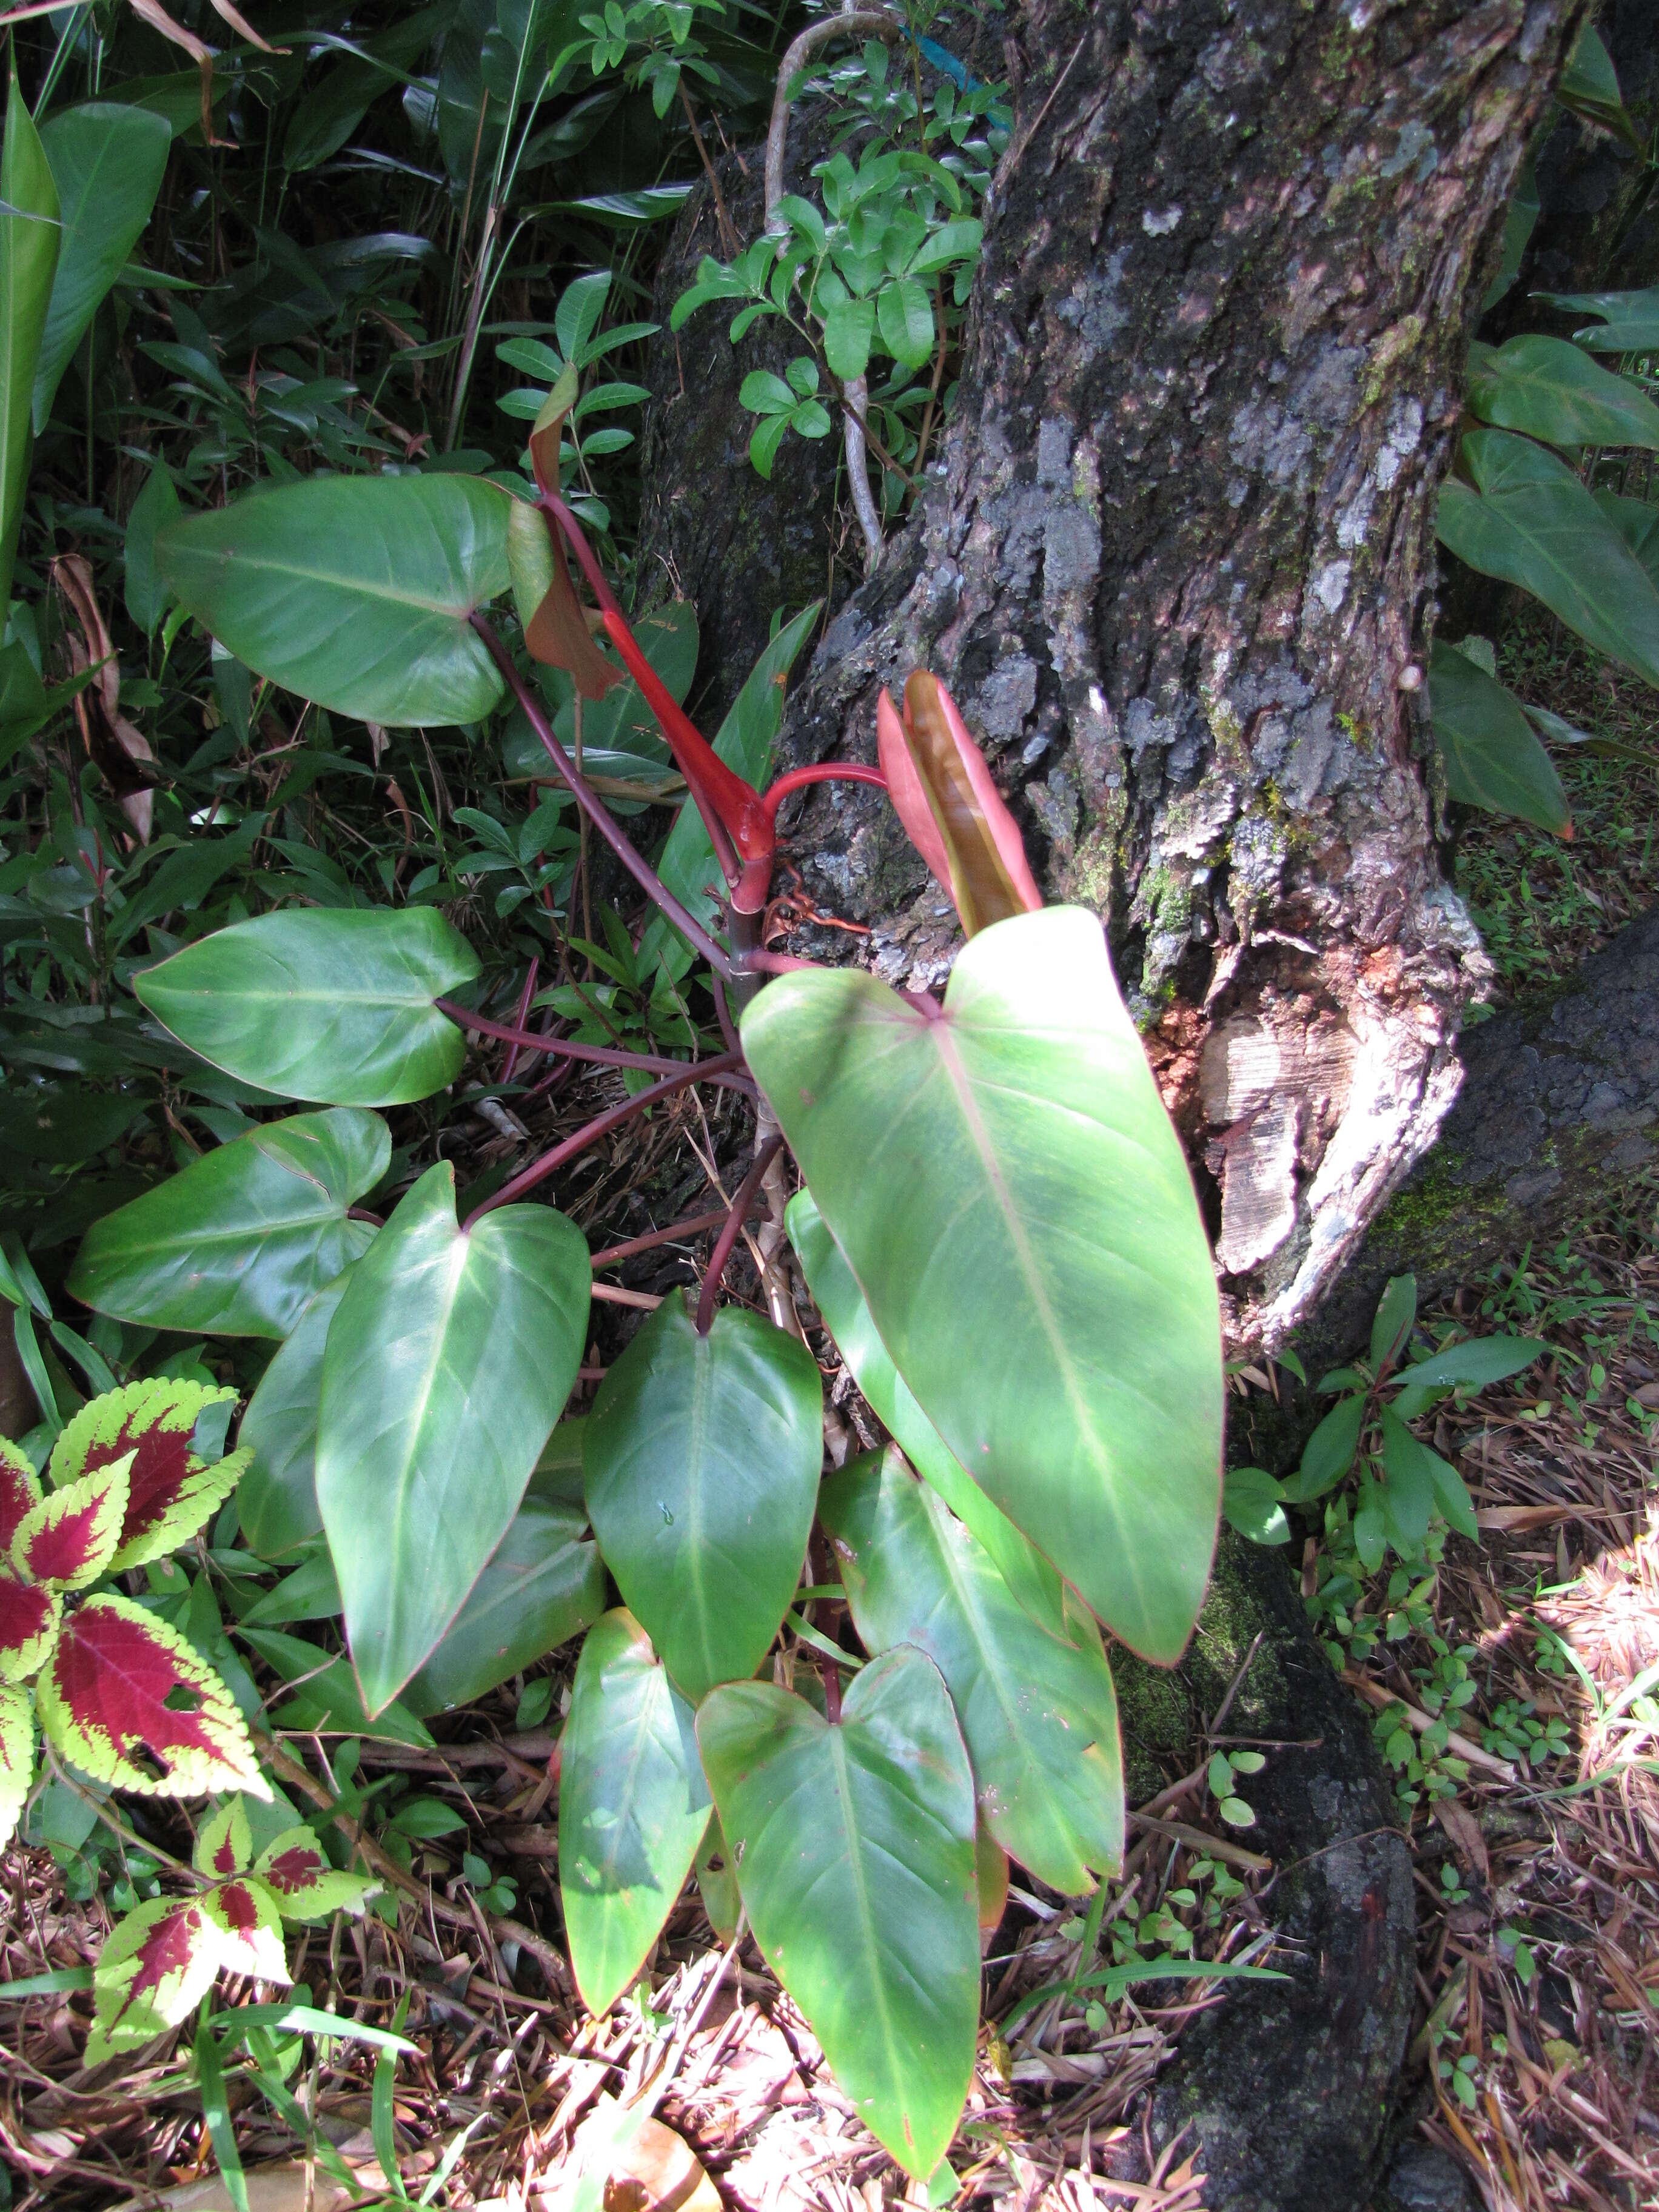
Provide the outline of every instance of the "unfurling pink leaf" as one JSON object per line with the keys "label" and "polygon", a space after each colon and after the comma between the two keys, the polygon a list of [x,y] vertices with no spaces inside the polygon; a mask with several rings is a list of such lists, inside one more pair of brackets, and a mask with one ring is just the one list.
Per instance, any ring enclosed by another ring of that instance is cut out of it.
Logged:
{"label": "unfurling pink leaf", "polygon": [[217,1879],[226,1879],[246,1871],[252,1856],[251,1832],[245,1803],[240,1795],[232,1797],[205,1822],[198,1836],[191,1862],[199,1873]]}
{"label": "unfurling pink leaf", "polygon": [[137,1382],[96,1398],[67,1425],[53,1450],[47,1474],[59,1485],[131,1455],[127,1510],[112,1567],[118,1571],[149,1563],[172,1552],[197,1531],[234,1488],[252,1455],[243,1450],[209,1464],[192,1449],[195,1428],[207,1407],[236,1401],[234,1389],[160,1376]]}
{"label": "unfurling pink leaf", "polygon": [[62,1599],[56,1591],[44,1587],[21,1583],[9,1573],[0,1570],[0,1682],[21,1683],[35,1674],[45,1662],[57,1638],[62,1617]]}
{"label": "unfurling pink leaf", "polygon": [[257,1862],[255,1870],[276,1896],[284,1918],[312,1921],[341,1910],[361,1916],[368,1900],[382,1885],[371,1879],[332,1869],[311,1828],[300,1826],[280,1833]]}
{"label": "unfurling pink leaf", "polygon": [[94,1780],[145,1794],[185,1796],[240,1789],[267,1801],[270,1791],[258,1770],[240,1713],[223,1681],[177,1632],[129,1599],[100,1594],[88,1600],[67,1620],[36,1688],[37,1707],[43,1728],[63,1753]]}
{"label": "unfurling pink leaf", "polygon": [[878,763],[887,781],[890,799],[908,838],[938,883],[948,891],[951,887],[950,859],[909,749],[903,726],[888,690],[884,686],[877,705]]}
{"label": "unfurling pink leaf", "polygon": [[0,1847],[9,1840],[33,1782],[34,1761],[32,1701],[22,1689],[0,1684]]}
{"label": "unfurling pink leaf", "polygon": [[250,1875],[226,1881],[207,1893],[202,1902],[204,1911],[216,1934],[221,1967],[285,1985],[289,1981],[277,1901],[263,1881]]}
{"label": "unfurling pink leaf", "polygon": [[105,1944],[94,1971],[94,2018],[84,2055],[88,2066],[116,2052],[140,2046],[185,2018],[213,1983],[220,1963],[219,1938],[199,1900],[161,1898],[138,1906],[118,1922]]}
{"label": "unfurling pink leaf", "polygon": [[879,761],[900,819],[932,872],[949,890],[968,934],[1043,903],[1027,862],[1019,830],[947,690],[927,672],[915,671],[906,682],[902,720],[884,690],[877,708]]}
{"label": "unfurling pink leaf", "polygon": [[130,1453],[50,1493],[27,1514],[11,1539],[12,1567],[22,1580],[70,1590],[87,1586],[107,1571],[114,1556],[128,1509]]}
{"label": "unfurling pink leaf", "polygon": [[0,1552],[9,1551],[12,1538],[25,1516],[41,1501],[42,1487],[30,1464],[17,1445],[0,1437]]}

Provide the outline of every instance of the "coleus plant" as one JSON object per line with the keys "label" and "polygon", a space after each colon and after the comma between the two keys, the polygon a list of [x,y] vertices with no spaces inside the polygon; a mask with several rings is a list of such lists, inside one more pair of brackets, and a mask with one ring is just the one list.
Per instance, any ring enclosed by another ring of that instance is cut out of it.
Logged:
{"label": "coleus plant", "polygon": [[[739,1905],[871,2130],[913,2175],[934,2173],[961,2116],[976,2049],[980,1904],[994,1920],[1010,1854],[1044,1883],[1080,1894],[1120,1863],[1123,1811],[1117,1717],[1103,1629],[1160,1664],[1180,1656],[1203,1600],[1219,1508],[1223,1376],[1217,1286],[1194,1190],[1092,913],[1043,907],[1013,821],[944,685],[920,671],[878,713],[878,763],[743,775],[733,728],[708,745],[641,649],[559,489],[559,428],[576,388],[568,380],[532,428],[536,502],[456,474],[311,478],[181,520],[158,538],[157,559],[186,610],[248,666],[339,713],[386,725],[483,720],[510,691],[565,787],[659,911],[641,941],[672,975],[707,962],[727,1048],[679,1060],[548,1034],[477,1012],[479,960],[433,908],[272,911],[188,945],[137,977],[139,998],[184,1047],[242,1080],[311,1108],[224,1146],[90,1230],[69,1280],[76,1296],[130,1321],[282,1340],[245,1419],[244,1530],[271,1556],[325,1538],[362,1705],[371,1715],[441,1675],[443,1703],[477,1695],[534,1656],[524,1637],[474,1634],[476,1607],[501,1624],[504,1558],[564,1561],[541,1649],[587,1626],[562,1746],[558,1849],[566,1932],[581,1995],[602,2012],[636,1979],[695,1865],[718,1925]],[[626,1118],[703,1082],[757,1100],[757,1154],[715,1243],[700,1297],[666,1298],[611,1366],[585,1422],[560,1422],[587,1337],[591,1255],[575,1225],[532,1193]],[[883,787],[967,933],[942,1001],[775,954],[764,941],[781,803],[806,783],[834,776]],[[463,1217],[448,1162],[421,1175],[380,1224],[361,1204],[386,1174],[391,1139],[378,1109],[428,1097],[460,1073],[468,1031],[539,1057],[621,1068],[635,1093],[526,1165]],[[485,609],[512,588],[525,650],[593,699],[629,678],[651,706],[690,797],[653,869],[560,745],[516,650]],[[768,1317],[717,1302],[725,1261],[782,1145],[799,1170],[788,1234],[818,1310],[894,1445],[824,1477],[822,1379],[782,1293]],[[532,1542],[525,1516],[554,1507],[567,1516]]]}

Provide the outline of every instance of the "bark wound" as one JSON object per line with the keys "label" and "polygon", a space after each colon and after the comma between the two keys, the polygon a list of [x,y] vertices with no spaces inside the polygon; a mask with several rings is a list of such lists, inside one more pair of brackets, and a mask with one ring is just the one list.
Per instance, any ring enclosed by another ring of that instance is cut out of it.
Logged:
{"label": "bark wound", "polygon": [[[1311,1308],[1376,1210],[1433,1138],[1458,1084],[1452,1036],[1481,959],[1474,931],[1438,869],[1423,763],[1422,695],[1400,682],[1424,657],[1433,584],[1432,497],[1450,455],[1468,323],[1491,268],[1505,197],[1580,8],[1571,0],[1259,1],[1246,17],[1226,0],[1074,8],[1039,0],[1018,21],[1017,131],[993,194],[957,415],[924,507],[830,626],[785,728],[787,760],[873,756],[875,690],[925,664],[946,678],[1024,819],[1048,893],[1098,910],[1216,1222],[1231,1332],[1239,1343],[1279,1342]],[[875,963],[890,978],[933,980],[955,950],[948,918],[879,804],[846,788],[815,796],[795,819],[797,852],[819,902],[872,925]],[[800,949],[847,957],[806,933]]]}

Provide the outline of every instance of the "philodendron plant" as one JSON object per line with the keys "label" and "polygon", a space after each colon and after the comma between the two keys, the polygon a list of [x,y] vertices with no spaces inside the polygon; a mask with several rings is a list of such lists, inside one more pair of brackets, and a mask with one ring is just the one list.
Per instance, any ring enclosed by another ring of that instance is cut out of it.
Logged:
{"label": "philodendron plant", "polygon": [[[381,725],[482,721],[510,690],[565,788],[658,909],[641,947],[677,977],[707,962],[728,1048],[682,1061],[556,1036],[474,1012],[480,962],[434,908],[275,910],[191,943],[136,978],[144,1006],[203,1060],[307,1109],[223,1145],[87,1234],[70,1285],[86,1303],[126,1321],[282,1340],[243,1419],[242,1530],[270,1558],[325,1539],[364,1708],[459,1704],[585,1629],[561,1751],[559,1840],[564,1918],[578,1987],[596,2012],[629,1990],[696,1866],[718,1926],[742,1911],[863,2119],[904,2168],[926,2178],[946,2153],[969,2086],[979,2017],[979,1897],[1006,1883],[1006,1854],[1060,1892],[1083,1893],[1119,1865],[1124,1818],[1117,1717],[1102,1629],[1161,1664],[1182,1654],[1204,1595],[1219,1505],[1223,1374],[1217,1288],[1194,1188],[1091,913],[1042,907],[1012,821],[944,687],[921,672],[879,710],[878,766],[801,768],[774,781],[736,726],[711,748],[657,678],[559,492],[560,388],[532,432],[538,502],[457,474],[312,478],[180,520],[158,540],[157,560],[186,610],[247,666],[335,711]],[[550,1176],[627,1118],[694,1084],[723,1084],[757,1101],[756,1154],[696,1298],[667,1297],[607,1371],[585,1423],[562,1422],[587,1338],[592,1265],[583,1235],[544,1197]],[[805,782],[836,776],[882,785],[969,933],[942,1000],[772,953],[763,942],[780,802]],[[451,1164],[431,1166],[380,1223],[360,1203],[386,1174],[386,1108],[428,1097],[459,1075],[468,1031],[624,1072],[632,1095],[460,1213]],[[690,796],[653,869],[567,756],[521,667],[523,653],[563,669],[590,701],[630,676],[654,712]],[[781,1291],[767,1317],[717,1299],[725,1261],[786,1144],[799,1173],[787,1224],[801,1272],[839,1351],[894,1443],[825,1476],[821,1375]],[[511,588],[524,649],[484,610]],[[598,605],[590,627],[566,551]]]}

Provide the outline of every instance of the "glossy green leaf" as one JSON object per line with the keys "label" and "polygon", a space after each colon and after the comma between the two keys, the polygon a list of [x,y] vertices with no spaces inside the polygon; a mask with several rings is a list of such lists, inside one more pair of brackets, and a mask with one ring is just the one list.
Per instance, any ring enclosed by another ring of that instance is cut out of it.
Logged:
{"label": "glossy green leaf", "polygon": [[390,1135],[379,1116],[343,1108],[270,1123],[202,1156],[182,1172],[95,1224],[84,1237],[67,1282],[70,1295],[104,1313],[164,1328],[234,1335],[287,1337],[312,1297],[365,1250],[374,1233],[372,1224],[348,1219],[348,1210],[381,1179],[390,1158]]}
{"label": "glossy green leaf", "polygon": [[1285,1486],[1260,1468],[1245,1467],[1227,1469],[1224,1480],[1223,1513],[1229,1525],[1249,1540],[1273,1547],[1290,1541],[1291,1528],[1283,1505]]}
{"label": "glossy green leaf", "polygon": [[605,1606],[605,1571],[596,1545],[584,1540],[586,1516],[537,1496],[535,1477],[508,1528],[435,1650],[410,1679],[401,1702],[421,1717],[471,1704],[597,1620]]}
{"label": "glossy green leaf", "polygon": [[718,1942],[730,1943],[736,1937],[742,1910],[735,1863],[717,1817],[711,1817],[696,1858],[695,1869],[704,1908]]}
{"label": "glossy green leaf", "polygon": [[1438,1456],[1420,1443],[1386,1405],[1380,1411],[1382,1465],[1385,1480],[1380,1501],[1389,1538],[1403,1555],[1414,1555],[1421,1547],[1437,1496],[1434,1469]]}
{"label": "glossy green leaf", "polygon": [[356,1270],[330,1327],[325,1356],[316,1455],[316,1490],[341,1587],[351,1655],[371,1713],[393,1698],[436,1647],[513,1521],[537,1460],[575,1380],[590,1304],[591,1272],[586,1239],[562,1213],[533,1203],[501,1207],[464,1231],[456,1223],[454,1168],[446,1161],[430,1169],[404,1197]]}
{"label": "glossy green leaf", "polygon": [[1011,1590],[1032,1620],[1061,1640],[1069,1640],[1060,1574],[970,1479],[921,1410],[880,1340],[851,1268],[825,1225],[810,1192],[803,1189],[790,1200],[787,1212],[788,1232],[814,1300],[860,1389],[914,1468],[970,1530],[994,1562]]}
{"label": "glossy green leaf", "polygon": [[1619,534],[1659,590],[1659,504],[1600,489],[1595,495],[1598,505],[1613,523]]}
{"label": "glossy green leaf", "polygon": [[1219,1506],[1223,1375],[1216,1279],[1186,1163],[1111,972],[1099,921],[1079,908],[1052,908],[994,924],[973,938],[956,962],[943,1009],[926,1013],[864,971],[795,971],[769,984],[742,1018],[745,1050],[898,1370],[961,1464],[1124,1641],[1152,1658],[1173,1661],[1191,1633],[1206,1582]]}
{"label": "glossy green leaf", "polygon": [[1046,1885],[1069,1895],[1091,1888],[1091,1874],[1115,1874],[1121,1862],[1124,1807],[1117,1708],[1109,1668],[1100,1648],[1062,1643],[1037,1626],[1016,1601],[988,1553],[890,1449],[864,1455],[825,1484],[820,1509],[860,1640],[874,1654],[907,1644],[925,1652],[943,1674],[970,1757],[982,1820],[999,1844]]}
{"label": "glossy green leaf", "polygon": [[1417,1291],[1414,1276],[1408,1273],[1389,1279],[1373,1318],[1370,1343],[1370,1357],[1373,1370],[1380,1371],[1386,1364],[1395,1363],[1407,1341],[1415,1322],[1417,1309]]}
{"label": "glossy green leaf", "polygon": [[1642,158],[1648,152],[1644,137],[1625,106],[1612,58],[1601,36],[1592,24],[1585,23],[1556,88],[1556,99],[1571,112],[1607,131],[1621,142],[1628,152]]}
{"label": "glossy green leaf", "polygon": [[456,1079],[465,1060],[465,1033],[432,1002],[478,975],[478,960],[469,945],[434,908],[333,908],[295,907],[272,912],[212,933],[137,975],[134,987],[143,1003],[195,1053],[240,1079],[283,1096],[353,1107],[404,1103],[426,1097]]}
{"label": "glossy green leaf", "polygon": [[0,626],[9,601],[32,445],[32,398],[59,248],[58,200],[51,170],[18,82],[13,60],[0,166]]}
{"label": "glossy green leaf", "polygon": [[323,1361],[328,1331],[352,1273],[349,1267],[314,1294],[261,1378],[243,1414],[238,1445],[251,1449],[253,1457],[239,1486],[237,1503],[241,1531],[252,1552],[267,1559],[278,1559],[322,1531],[322,1515],[316,1494],[315,1453]]}
{"label": "glossy green leaf", "polygon": [[1528,157],[1522,169],[1507,210],[1500,264],[1483,298],[1480,311],[1484,316],[1512,289],[1540,216],[1540,207],[1534,158]]}
{"label": "glossy green leaf", "polygon": [[945,1682],[931,1660],[903,1645],[868,1663],[855,1677],[833,1726],[805,1700],[768,1683],[731,1684],[712,1692],[697,1712],[697,1741],[725,1834],[737,1853],[740,1893],[764,1955],[817,2035],[838,2083],[862,2121],[908,2172],[925,2179],[948,2149],[970,2083],[976,2037],[980,1974],[973,1777]]}
{"label": "glossy green leaf", "polygon": [[1659,347],[1659,285],[1647,289],[1562,295],[1546,293],[1534,295],[1541,304],[1567,313],[1590,313],[1603,319],[1573,332],[1575,341],[1595,352],[1621,354],[1643,353]]}
{"label": "glossy green leaf", "polygon": [[1467,400],[1471,412],[1485,422],[1571,449],[1592,444],[1659,448],[1659,410],[1634,380],[1604,368],[1569,340],[1533,333],[1514,337],[1499,349],[1476,343],[1470,350]]}
{"label": "glossy green leaf", "polygon": [[269,1725],[276,1729],[352,1735],[361,1735],[429,1749],[434,1741],[428,1729],[399,1701],[394,1700],[372,1716],[367,1712],[353,1669],[347,1659],[330,1656],[312,1642],[271,1627],[242,1626],[236,1634],[285,1680],[296,1685],[290,1697],[272,1698]]}
{"label": "glossy green leaf", "polygon": [[806,1346],[761,1316],[733,1306],[717,1310],[708,1337],[699,1337],[684,1295],[671,1294],[641,1328],[608,1372],[585,1428],[584,1464],[587,1506],[600,1549],[629,1607],[646,1629],[678,1688],[695,1702],[716,1683],[750,1676],[763,1660],[799,1583],[815,1505],[823,1455],[821,1378]]}
{"label": "glossy green leaf", "polygon": [[1516,817],[1558,835],[1571,836],[1571,811],[1554,767],[1521,706],[1508,690],[1455,647],[1434,641],[1430,665],[1430,703],[1433,731],[1445,765],[1448,791],[1452,798],[1496,813]]}
{"label": "glossy green leaf", "polygon": [[1565,461],[1529,440],[1501,430],[1481,429],[1465,435],[1460,455],[1472,481],[1451,478],[1442,486],[1436,528],[1441,542],[1469,566],[1528,590],[1589,642],[1659,685],[1659,592],[1590,493]]}
{"label": "glossy green leaf", "polygon": [[[810,639],[822,608],[816,601],[781,628],[758,659],[714,742],[719,757],[757,789],[763,786],[782,715],[786,681],[798,655]],[[718,896],[709,889],[721,881],[713,849],[696,806],[689,799],[682,805],[656,866],[660,880],[704,926],[720,927]],[[647,923],[640,945],[639,966],[642,974],[662,960],[677,981],[694,964],[692,949],[672,923],[658,915]]]}
{"label": "glossy green leaf", "polygon": [[228,652],[251,669],[333,711],[387,726],[471,723],[485,717],[501,696],[502,682],[468,617],[507,589],[508,494],[483,479],[448,473],[350,477],[326,474],[246,495],[226,507],[191,515],[157,535],[157,568],[181,602]]}
{"label": "glossy green leaf", "polygon": [[169,596],[155,569],[155,540],[158,533],[179,518],[182,509],[167,468],[154,462],[131,509],[126,525],[125,599],[129,616],[146,635],[152,635],[166,608]]}
{"label": "glossy green leaf", "polygon": [[1457,1387],[1476,1390],[1522,1371],[1547,1352],[1548,1347],[1540,1340],[1499,1335],[1466,1340],[1425,1356],[1404,1371],[1392,1404],[1403,1419],[1413,1419],[1448,1389]]}
{"label": "glossy green leaf", "polygon": [[584,2002],[595,2014],[605,2012],[633,1982],[681,1892],[709,1820],[710,1802],[700,1765],[691,1709],[676,1692],[642,1629],[628,1612],[618,1608],[605,1614],[586,1636],[579,1661],[562,1745],[558,1843],[562,1902],[574,1975]]}
{"label": "glossy green leaf", "polygon": [[33,427],[37,436],[47,423],[59,381],[101,301],[113,285],[150,218],[172,146],[172,130],[164,117],[149,109],[94,102],[63,110],[46,122],[40,137],[58,196],[62,228],[59,251],[33,392]]}
{"label": "glossy green leaf", "polygon": [[823,319],[824,356],[831,374],[844,381],[864,376],[868,365],[875,321],[874,302],[870,300],[849,297],[830,307]]}
{"label": "glossy green leaf", "polygon": [[896,361],[912,369],[921,368],[931,358],[936,337],[932,300],[925,286],[914,277],[903,277],[884,286],[876,301],[877,324],[884,343]]}
{"label": "glossy green leaf", "polygon": [[1357,1449],[1366,1403],[1362,1391],[1342,1398],[1322,1419],[1305,1444],[1297,1472],[1285,1484],[1285,1497],[1293,1503],[1308,1503],[1323,1495],[1347,1474]]}

